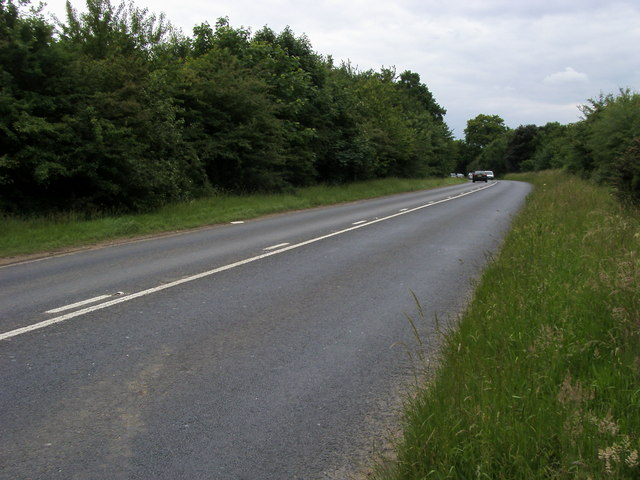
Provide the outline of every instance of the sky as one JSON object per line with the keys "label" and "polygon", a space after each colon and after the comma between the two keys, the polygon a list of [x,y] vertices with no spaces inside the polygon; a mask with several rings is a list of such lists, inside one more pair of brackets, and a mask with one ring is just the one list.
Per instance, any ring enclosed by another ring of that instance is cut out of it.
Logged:
{"label": "sky", "polygon": [[[463,138],[467,121],[481,114],[500,116],[510,128],[531,124],[542,126],[549,122],[572,123],[581,119],[580,106],[602,94],[617,94],[622,87],[640,92],[640,0],[313,0],[134,0],[135,5],[157,14],[164,13],[167,21],[190,37],[193,27],[207,21],[213,27],[218,18],[227,16],[233,28],[245,27],[255,32],[266,26],[279,33],[288,25],[296,36],[305,35],[317,54],[333,57],[335,63],[348,62],[362,71],[394,67],[398,74],[406,70],[418,73],[439,104],[447,110],[445,121],[456,138]],[[65,0],[45,0],[46,10],[64,20]],[[80,11],[85,10],[85,0],[71,0],[72,6]],[[113,6],[119,4],[119,0],[111,0]]]}

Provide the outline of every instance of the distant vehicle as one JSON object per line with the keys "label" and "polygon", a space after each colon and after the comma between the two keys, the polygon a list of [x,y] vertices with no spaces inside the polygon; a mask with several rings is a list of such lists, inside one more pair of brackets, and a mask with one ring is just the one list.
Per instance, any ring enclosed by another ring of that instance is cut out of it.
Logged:
{"label": "distant vehicle", "polygon": [[464,178],[464,174],[460,173],[458,173],[457,176],[457,178]]}
{"label": "distant vehicle", "polygon": [[485,172],[487,176],[488,180],[494,180],[494,175],[493,171],[485,171]]}
{"label": "distant vehicle", "polygon": [[472,180],[473,176],[473,172],[469,172],[467,176],[468,178],[468,179]]}
{"label": "distant vehicle", "polygon": [[488,182],[487,172],[483,171],[474,171],[472,175],[472,182],[474,183],[478,181],[481,181]]}

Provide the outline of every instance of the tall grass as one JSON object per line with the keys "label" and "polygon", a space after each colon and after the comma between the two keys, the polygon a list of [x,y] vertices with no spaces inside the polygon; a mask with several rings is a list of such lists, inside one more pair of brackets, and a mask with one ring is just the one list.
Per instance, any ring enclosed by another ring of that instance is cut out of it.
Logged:
{"label": "tall grass", "polygon": [[378,479],[561,479],[640,478],[640,226],[638,211],[622,208],[605,190],[558,172],[544,172],[515,178],[532,182],[536,187],[517,219],[498,259],[492,262],[482,277],[474,299],[456,329],[443,335],[441,363],[430,381],[417,394],[407,409],[404,434],[399,443],[396,460],[377,472]]}
{"label": "tall grass", "polygon": [[465,181],[453,178],[409,179],[396,179],[392,178],[337,186],[318,186],[300,189],[288,194],[260,195],[220,195],[189,202],[167,206],[152,213],[133,215],[96,215],[88,219],[86,214],[74,212],[46,216],[26,217],[0,215],[0,258],[42,252],[53,251],[114,240],[187,229],[239,220],[246,220],[263,215],[363,199],[459,183]]}

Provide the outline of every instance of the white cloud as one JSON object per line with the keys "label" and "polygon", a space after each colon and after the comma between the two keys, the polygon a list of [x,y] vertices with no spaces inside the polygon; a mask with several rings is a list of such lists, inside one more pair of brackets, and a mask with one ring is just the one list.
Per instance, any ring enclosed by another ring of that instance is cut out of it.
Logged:
{"label": "white cloud", "polygon": [[556,84],[579,83],[588,83],[589,81],[587,74],[578,72],[570,67],[566,67],[564,71],[554,73],[549,75],[544,78],[543,82],[546,84]]}

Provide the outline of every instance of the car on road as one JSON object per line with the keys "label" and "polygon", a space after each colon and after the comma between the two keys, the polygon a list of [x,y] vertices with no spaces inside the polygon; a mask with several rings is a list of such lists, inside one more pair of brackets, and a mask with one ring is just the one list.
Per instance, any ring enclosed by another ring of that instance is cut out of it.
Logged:
{"label": "car on road", "polygon": [[494,175],[493,171],[485,171],[488,180],[494,180]]}
{"label": "car on road", "polygon": [[474,183],[477,181],[481,181],[488,182],[487,172],[483,171],[474,171],[472,175],[472,182]]}

